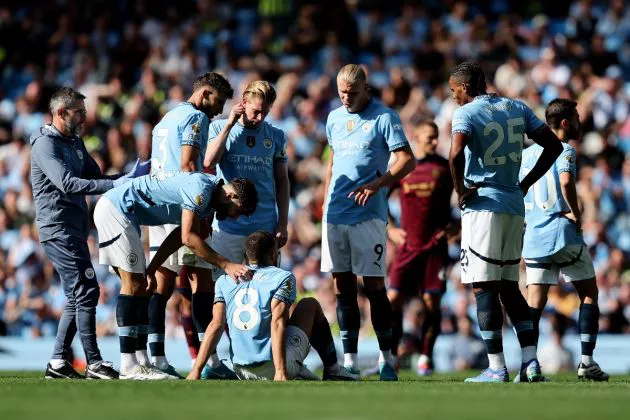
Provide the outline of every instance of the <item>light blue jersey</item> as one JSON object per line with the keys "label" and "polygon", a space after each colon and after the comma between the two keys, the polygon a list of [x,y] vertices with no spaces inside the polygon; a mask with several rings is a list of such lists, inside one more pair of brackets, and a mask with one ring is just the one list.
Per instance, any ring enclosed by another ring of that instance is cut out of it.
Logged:
{"label": "light blue jersey", "polygon": [[[575,224],[562,215],[571,211],[561,192],[560,173],[569,172],[576,180],[576,154],[574,148],[568,144],[563,143],[563,151],[546,174],[531,187],[525,197],[525,216],[526,228],[522,253],[524,258],[537,258],[551,256],[568,245],[585,244],[581,233]],[[520,173],[520,179],[524,178],[535,165],[543,151],[541,146],[535,144],[523,151],[523,160]]]}
{"label": "light blue jersey", "polygon": [[329,113],[326,128],[328,141],[334,153],[332,172],[323,219],[328,223],[333,224],[353,225],[369,220],[378,218],[387,221],[387,191],[382,189],[369,199],[364,207],[359,206],[348,195],[358,187],[373,180],[386,173],[391,152],[409,146],[398,114],[375,99],[371,99],[365,109],[357,113],[350,113],[343,105]]}
{"label": "light blue jersey", "polygon": [[252,280],[236,284],[228,275],[222,275],[215,284],[215,302],[223,302],[226,306],[226,316],[230,339],[232,362],[242,366],[257,365],[272,360],[272,351],[271,328],[272,314],[271,305],[273,298],[290,305],[296,300],[296,281],[294,275],[290,272],[274,266],[259,268],[255,266],[249,266],[255,272]]}
{"label": "light blue jersey", "polygon": [[153,226],[167,224],[180,224],[182,209],[186,209],[196,212],[200,218],[206,218],[212,214],[213,210],[210,204],[212,194],[219,181],[217,177],[198,172],[193,173],[181,172],[162,172],[136,178],[125,184],[110,190],[104,194],[125,217],[135,224],[138,230],[140,225]]}
{"label": "light blue jersey", "polygon": [[152,136],[151,173],[156,173],[162,171],[181,171],[181,146],[193,146],[200,150],[196,164],[199,171],[203,169],[203,162],[208,139],[207,135],[209,123],[209,119],[202,111],[198,110],[189,102],[183,102],[167,113],[153,129]]}
{"label": "light blue jersey", "polygon": [[[214,226],[230,234],[245,236],[258,230],[273,232],[276,227],[278,218],[274,166],[278,162],[283,163],[288,161],[286,152],[287,140],[284,132],[264,121],[258,128],[254,129],[247,128],[238,123],[231,129],[226,144],[226,148],[217,166],[217,174],[228,183],[238,177],[248,178],[253,182],[258,192],[259,200],[256,210],[249,218],[245,219],[214,221]],[[213,121],[210,125],[208,138],[211,143],[226,125],[226,119]]]}
{"label": "light blue jersey", "polygon": [[452,133],[464,133],[470,138],[465,148],[465,165],[464,182],[466,187],[478,186],[477,193],[467,200],[464,212],[475,211],[487,211],[497,213],[505,213],[524,216],[523,195],[519,186],[519,175],[524,135],[532,133],[544,126],[543,122],[535,116],[531,109],[521,102],[491,94],[476,96],[473,101],[455,110],[452,123]]}

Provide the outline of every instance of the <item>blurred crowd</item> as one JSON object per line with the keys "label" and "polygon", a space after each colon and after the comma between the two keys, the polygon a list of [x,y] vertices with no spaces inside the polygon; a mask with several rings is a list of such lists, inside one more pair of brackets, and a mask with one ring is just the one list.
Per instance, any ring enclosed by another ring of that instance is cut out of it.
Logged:
{"label": "blurred crowd", "polygon": [[[88,114],[83,137],[87,147],[105,172],[120,173],[137,157],[147,159],[150,155],[152,129],[162,115],[188,97],[194,77],[211,69],[223,73],[235,89],[235,101],[248,81],[262,78],[273,83],[279,96],[266,120],[284,130],[288,137],[291,185],[290,240],[282,251],[282,266],[295,272],[300,293],[318,297],[331,323],[335,323],[335,297],[330,277],[319,272],[324,171],[328,155],[325,127],[328,112],[339,105],[334,79],[341,66],[354,61],[365,65],[373,93],[400,113],[407,134],[418,120],[432,117],[441,129],[439,153],[446,156],[450,142],[450,119],[456,106],[446,84],[449,69],[463,60],[477,60],[486,71],[490,91],[523,100],[544,120],[544,106],[557,96],[576,99],[585,133],[574,145],[578,152],[578,190],[584,206],[584,234],[595,264],[600,292],[601,332],[630,333],[630,68],[630,10],[622,0],[601,1],[581,0],[531,1],[377,0],[316,1],[269,0],[180,0],[175,4],[167,0],[93,0],[54,0],[35,6],[10,0],[0,7],[0,335],[53,337],[65,297],[40,247],[33,222],[34,207],[29,178],[29,136],[50,120],[46,103],[56,86],[73,86],[85,95]],[[473,336],[475,328],[466,327],[475,316],[470,293],[459,283],[458,243],[454,240],[449,250],[454,259],[445,276],[449,288],[444,298],[443,333]],[[98,265],[96,238],[91,236],[90,243],[96,275],[102,285],[98,316],[98,334],[115,335],[115,304],[119,283],[106,267]],[[567,329],[575,328],[578,300],[569,287],[559,286],[551,292],[547,313],[569,318]],[[167,335],[181,335],[177,296],[168,303]],[[412,302],[405,318],[408,332],[419,324],[423,309]],[[400,211],[395,194],[390,202],[393,215]],[[364,319],[369,319],[366,299],[360,302]],[[543,321],[542,333],[550,333],[552,322]],[[387,250],[390,262],[395,250],[391,243]],[[98,197],[87,197],[92,209]],[[370,334],[371,327],[367,321],[363,333]]]}

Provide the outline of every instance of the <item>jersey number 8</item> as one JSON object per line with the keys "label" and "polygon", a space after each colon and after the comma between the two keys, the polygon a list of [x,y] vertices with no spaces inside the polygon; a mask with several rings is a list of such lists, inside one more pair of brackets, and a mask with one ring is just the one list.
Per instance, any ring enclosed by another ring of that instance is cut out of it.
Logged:
{"label": "jersey number 8", "polygon": [[[237,307],[233,314],[232,321],[233,325],[238,329],[244,331],[249,331],[256,327],[260,321],[260,315],[256,306],[259,301],[259,297],[258,293],[255,289],[248,288],[238,291],[235,297],[235,303]],[[245,298],[247,295],[247,302],[245,302]],[[242,319],[246,317],[246,321]],[[243,316],[245,312],[247,315]]]}

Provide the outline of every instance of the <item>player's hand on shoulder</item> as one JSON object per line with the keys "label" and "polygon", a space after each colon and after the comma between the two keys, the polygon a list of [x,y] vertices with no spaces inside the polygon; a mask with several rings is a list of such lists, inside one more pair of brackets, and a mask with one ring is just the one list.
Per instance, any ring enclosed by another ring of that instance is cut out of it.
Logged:
{"label": "player's hand on shoulder", "polygon": [[347,196],[354,199],[355,203],[361,206],[365,206],[369,198],[373,196],[382,186],[380,179],[377,179],[362,185],[353,191]]}
{"label": "player's hand on shoulder", "polygon": [[253,272],[246,266],[242,264],[240,264],[229,262],[226,266],[224,270],[229,276],[237,282],[243,281],[247,281],[251,280],[253,276]]}
{"label": "player's hand on shoulder", "polygon": [[406,242],[407,234],[402,228],[391,226],[393,227],[388,227],[387,232],[389,238],[397,247],[402,245]]}
{"label": "player's hand on shoulder", "polygon": [[228,119],[228,124],[232,125],[236,123],[240,117],[244,114],[245,110],[244,104],[245,103],[241,102],[232,107]]}

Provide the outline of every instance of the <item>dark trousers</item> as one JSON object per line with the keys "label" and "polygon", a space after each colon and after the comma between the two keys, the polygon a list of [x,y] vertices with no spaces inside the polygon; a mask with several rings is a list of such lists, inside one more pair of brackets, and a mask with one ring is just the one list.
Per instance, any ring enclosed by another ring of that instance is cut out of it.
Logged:
{"label": "dark trousers", "polygon": [[96,339],[96,308],[100,293],[99,287],[92,264],[87,243],[79,239],[73,238],[69,239],[52,239],[42,243],[44,250],[51,261],[60,279],[67,301],[58,327],[52,359],[67,359],[73,338],[78,330],[88,365],[102,360]]}

